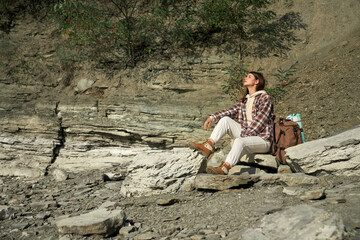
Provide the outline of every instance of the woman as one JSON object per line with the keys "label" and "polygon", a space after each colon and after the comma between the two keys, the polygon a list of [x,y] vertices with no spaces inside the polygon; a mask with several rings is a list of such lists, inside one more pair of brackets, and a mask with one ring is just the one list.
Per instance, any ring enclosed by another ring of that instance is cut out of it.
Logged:
{"label": "woman", "polygon": [[207,173],[227,175],[230,168],[237,164],[243,155],[249,153],[267,153],[270,149],[273,137],[273,126],[275,117],[273,109],[273,103],[269,94],[264,91],[265,84],[265,80],[262,74],[257,72],[251,72],[245,77],[243,85],[247,88],[246,93],[240,101],[232,107],[213,114],[208,117],[204,124],[204,129],[207,130],[213,122],[217,124],[214,129],[209,139],[205,142],[201,144],[190,142],[190,148],[200,150],[203,155],[207,157],[214,152],[216,143],[226,134],[230,135],[234,140],[233,145],[225,161],[217,167],[208,166],[206,169]]}

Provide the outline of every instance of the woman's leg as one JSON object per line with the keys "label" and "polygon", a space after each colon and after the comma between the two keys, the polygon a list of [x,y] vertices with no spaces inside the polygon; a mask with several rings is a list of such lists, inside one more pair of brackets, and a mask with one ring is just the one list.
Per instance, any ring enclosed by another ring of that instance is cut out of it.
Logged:
{"label": "woman's leg", "polygon": [[215,143],[219,141],[225,134],[229,134],[232,138],[236,138],[240,137],[241,133],[241,126],[239,123],[232,119],[228,117],[223,117],[217,124],[214,129],[208,141],[205,142],[200,144],[194,142],[190,142],[189,145],[190,149],[195,149],[199,151],[201,151],[204,156],[208,157],[214,152],[215,148]]}
{"label": "woman's leg", "polygon": [[228,155],[225,162],[229,164],[232,167],[238,163],[242,156],[249,153],[265,153],[269,151],[270,147],[270,142],[266,141],[260,137],[258,136],[251,136],[249,137],[237,138],[235,139],[232,147],[231,150]]}
{"label": "woman's leg", "polygon": [[210,137],[210,139],[214,141],[214,144],[220,140],[225,134],[229,134],[232,138],[239,138],[241,134],[241,125],[237,122],[229,117],[225,117],[221,118],[215,127]]}

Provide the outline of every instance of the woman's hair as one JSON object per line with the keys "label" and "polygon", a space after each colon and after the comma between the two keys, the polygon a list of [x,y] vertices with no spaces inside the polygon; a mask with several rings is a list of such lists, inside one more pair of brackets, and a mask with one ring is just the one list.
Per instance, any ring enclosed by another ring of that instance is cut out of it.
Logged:
{"label": "woman's hair", "polygon": [[[265,87],[265,79],[261,73],[257,72],[250,72],[248,73],[254,75],[255,79],[258,80],[259,80],[259,84],[256,87],[256,91],[259,91],[264,89]],[[241,100],[243,101],[241,102],[244,102],[246,98],[246,95],[250,93],[249,92],[247,88],[246,91],[244,95],[243,95]]]}

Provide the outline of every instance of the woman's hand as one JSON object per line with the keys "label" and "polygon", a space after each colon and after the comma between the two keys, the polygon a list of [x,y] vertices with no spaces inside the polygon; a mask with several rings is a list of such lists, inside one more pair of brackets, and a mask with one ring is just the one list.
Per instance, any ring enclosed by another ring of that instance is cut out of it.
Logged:
{"label": "woman's hand", "polygon": [[206,129],[209,128],[211,126],[212,120],[209,116],[205,122],[203,128],[204,126],[204,130],[208,130]]}

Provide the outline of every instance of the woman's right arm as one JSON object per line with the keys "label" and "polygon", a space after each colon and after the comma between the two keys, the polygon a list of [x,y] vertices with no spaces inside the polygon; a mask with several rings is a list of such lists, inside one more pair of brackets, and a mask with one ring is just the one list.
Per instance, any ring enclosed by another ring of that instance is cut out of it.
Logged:
{"label": "woman's right arm", "polygon": [[225,109],[210,115],[208,119],[207,119],[205,123],[210,119],[214,122],[216,123],[222,118],[226,116],[227,116],[233,119],[237,119],[238,120],[241,103],[241,100],[240,102],[227,109]]}

